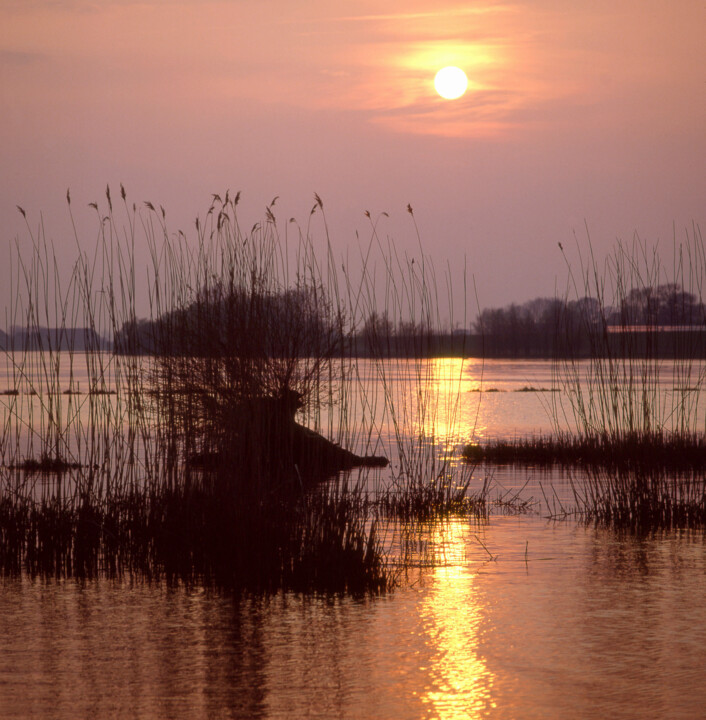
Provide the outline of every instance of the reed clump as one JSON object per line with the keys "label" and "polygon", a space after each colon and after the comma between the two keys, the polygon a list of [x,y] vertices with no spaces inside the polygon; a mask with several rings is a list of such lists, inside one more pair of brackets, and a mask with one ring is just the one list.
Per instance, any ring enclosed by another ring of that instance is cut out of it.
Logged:
{"label": "reed clump", "polygon": [[71,462],[59,456],[52,457],[43,452],[39,459],[31,458],[26,458],[18,465],[10,464],[8,469],[20,469],[28,474],[39,473],[50,474],[59,473],[57,474],[65,473],[71,470],[76,470],[81,468],[80,464],[76,462]]}
{"label": "reed clump", "polygon": [[[548,392],[546,406],[555,428],[546,436],[465,444],[460,456],[470,465],[493,464],[571,468],[580,471],[574,482],[575,507],[570,514],[612,526],[644,530],[665,528],[706,526],[706,420],[702,393],[706,376],[706,306],[703,299],[706,259],[700,229],[695,225],[682,242],[674,244],[672,276],[668,278],[658,252],[636,237],[629,247],[619,242],[602,268],[596,263],[589,237],[589,257],[581,256],[578,270],[569,266],[569,287],[566,300],[553,303],[555,322],[553,380],[551,388],[522,387],[515,392]],[[564,516],[570,512],[562,507],[558,514]]]}
{"label": "reed clump", "polygon": [[[590,255],[576,274],[569,268],[571,288],[581,298],[580,335],[590,349],[588,362],[570,354],[556,362],[556,378],[563,394],[551,397],[557,440],[529,442],[528,452],[580,463],[588,468],[583,490],[576,493],[579,514],[618,527],[660,528],[706,526],[706,493],[704,419],[701,400],[706,372],[702,362],[705,318],[703,289],[706,276],[706,257],[700,229],[695,225],[682,243],[675,242],[673,274],[669,283],[658,253],[636,237],[631,247],[619,243],[601,272],[589,243]],[[665,357],[664,337],[669,336],[672,357]],[[577,328],[566,328],[566,337],[575,337]],[[566,434],[566,425],[573,438]]]}
{"label": "reed clump", "polygon": [[[391,374],[383,336],[362,332],[376,304],[376,281],[364,254],[360,281],[338,273],[328,243],[316,248],[308,227],[282,237],[271,205],[249,234],[241,231],[236,210],[240,196],[215,196],[204,220],[196,219],[196,240],[168,233],[164,209],[130,204],[121,186],[122,224],[108,188],[105,204],[91,203],[98,216],[98,247],[78,257],[66,286],[42,228],[32,236],[33,257],[16,257],[17,300],[9,313],[13,326],[26,326],[20,345],[5,349],[8,386],[0,444],[0,531],[4,540],[0,563],[4,571],[83,576],[130,573],[173,582],[212,584],[229,590],[376,593],[394,587],[399,568],[388,560],[387,523],[447,511],[483,512],[483,493],[471,501],[464,470],[451,462],[456,407],[449,401],[440,424],[434,400],[423,389],[436,383],[435,366],[421,355],[436,320],[430,269],[386,255],[386,308],[413,317],[417,335],[406,334],[409,356],[397,357]],[[359,373],[354,351],[363,338],[370,343],[385,397],[376,397]],[[137,247],[147,248],[147,284],[137,281]],[[392,485],[385,488],[378,475],[391,459]],[[76,334],[61,329],[86,328],[84,345],[76,346]],[[312,214],[323,215],[323,204],[317,195]],[[138,317],[138,307],[148,307],[148,318]],[[382,248],[373,225],[373,241]]]}
{"label": "reed clump", "polygon": [[464,447],[462,455],[467,462],[548,466],[555,465],[567,467],[577,466],[608,470],[639,471],[648,468],[659,468],[667,472],[706,471],[706,439],[702,433],[682,433],[676,434],[657,431],[652,433],[625,433],[616,438],[605,435],[577,436],[567,434],[492,441],[485,444],[469,444]]}
{"label": "reed clump", "polygon": [[488,496],[489,492],[489,482],[485,478],[480,488],[473,491],[470,488],[472,478],[471,474],[451,473],[447,476],[437,477],[431,481],[410,483],[400,491],[392,490],[384,494],[378,502],[384,516],[404,522],[428,522],[450,517],[464,517],[487,518],[489,510]]}

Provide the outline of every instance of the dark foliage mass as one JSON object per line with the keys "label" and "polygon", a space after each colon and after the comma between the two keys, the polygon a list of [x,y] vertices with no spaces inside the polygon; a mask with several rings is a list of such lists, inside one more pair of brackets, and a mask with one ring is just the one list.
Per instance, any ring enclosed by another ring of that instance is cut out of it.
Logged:
{"label": "dark foliage mass", "polygon": [[114,351],[122,354],[159,353],[165,355],[192,355],[212,358],[226,356],[243,358],[243,362],[262,360],[323,356],[330,357],[341,347],[342,338],[340,324],[341,318],[336,316],[323,288],[314,286],[279,289],[268,287],[264,279],[250,287],[242,287],[232,276],[227,284],[219,281],[201,289],[187,306],[165,312],[156,319],[131,319],[123,324],[115,334]]}
{"label": "dark foliage mass", "polygon": [[482,310],[476,322],[475,331],[483,340],[483,346],[487,357],[584,357],[629,352],[622,348],[626,342],[645,344],[649,338],[655,351],[664,356],[683,355],[687,350],[682,347],[688,341],[690,354],[697,343],[701,353],[706,353],[706,307],[695,295],[684,291],[679,284],[671,284],[633,288],[619,298],[615,307],[603,304],[598,298],[589,296],[574,300],[538,298],[522,304],[512,304],[504,308]]}

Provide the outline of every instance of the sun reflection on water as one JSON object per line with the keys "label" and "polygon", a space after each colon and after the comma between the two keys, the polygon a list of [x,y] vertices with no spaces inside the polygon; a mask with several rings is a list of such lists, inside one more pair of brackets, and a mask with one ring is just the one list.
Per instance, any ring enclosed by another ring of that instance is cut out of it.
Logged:
{"label": "sun reflection on water", "polygon": [[489,709],[494,707],[493,695],[494,675],[488,668],[479,649],[480,626],[484,615],[476,587],[477,575],[469,568],[466,555],[469,531],[467,522],[457,520],[440,525],[435,542],[439,543],[445,560],[434,570],[432,585],[420,608],[423,623],[433,655],[428,671],[429,683],[421,695],[421,701],[432,711],[432,716],[449,720],[459,718],[479,718]]}
{"label": "sun reflection on water", "polygon": [[419,392],[423,398],[424,412],[417,413],[424,436],[440,439],[449,442],[469,432],[469,418],[462,414],[464,408],[461,402],[464,393],[476,384],[466,362],[459,358],[435,358],[427,361],[419,378]]}

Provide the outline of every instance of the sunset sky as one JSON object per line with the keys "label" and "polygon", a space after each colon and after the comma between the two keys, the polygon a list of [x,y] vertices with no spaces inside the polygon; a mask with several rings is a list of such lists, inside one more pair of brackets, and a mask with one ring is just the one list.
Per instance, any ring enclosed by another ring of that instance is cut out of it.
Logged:
{"label": "sunset sky", "polygon": [[[42,213],[47,235],[61,253],[75,254],[64,196],[70,187],[74,212],[95,222],[87,203],[104,200],[105,186],[123,183],[131,200],[163,204],[172,231],[193,229],[193,219],[208,208],[212,192],[241,191],[244,225],[262,218],[265,206],[278,194],[278,217],[307,219],[316,192],[323,198],[335,251],[344,254],[370,233],[365,211],[390,214],[380,227],[405,251],[420,252],[406,206],[412,204],[424,247],[440,268],[466,266],[476,282],[480,306],[495,306],[553,293],[565,285],[566,267],[557,243],[561,242],[574,258],[574,233],[584,243],[587,223],[595,250],[602,258],[617,238],[629,241],[635,233],[671,253],[673,239],[704,219],[706,204],[706,66],[703,52],[706,6],[702,0],[597,0],[581,3],[553,0],[483,2],[331,0],[2,0],[0,7],[0,224],[5,254],[16,239],[27,249],[27,232],[15,205],[23,206],[33,227]],[[469,78],[469,91],[458,100],[444,100],[434,91],[434,74],[445,65],[461,66]],[[0,269],[0,306],[7,302],[7,262]]]}

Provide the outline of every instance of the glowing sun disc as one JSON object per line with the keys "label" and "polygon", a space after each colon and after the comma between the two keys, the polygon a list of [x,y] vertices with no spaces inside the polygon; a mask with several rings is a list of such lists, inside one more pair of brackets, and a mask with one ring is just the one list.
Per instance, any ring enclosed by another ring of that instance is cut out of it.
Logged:
{"label": "glowing sun disc", "polygon": [[446,99],[456,99],[462,96],[465,92],[468,86],[468,80],[466,75],[462,69],[454,66],[448,66],[439,70],[436,74],[434,80],[434,85],[436,90],[440,96]]}

